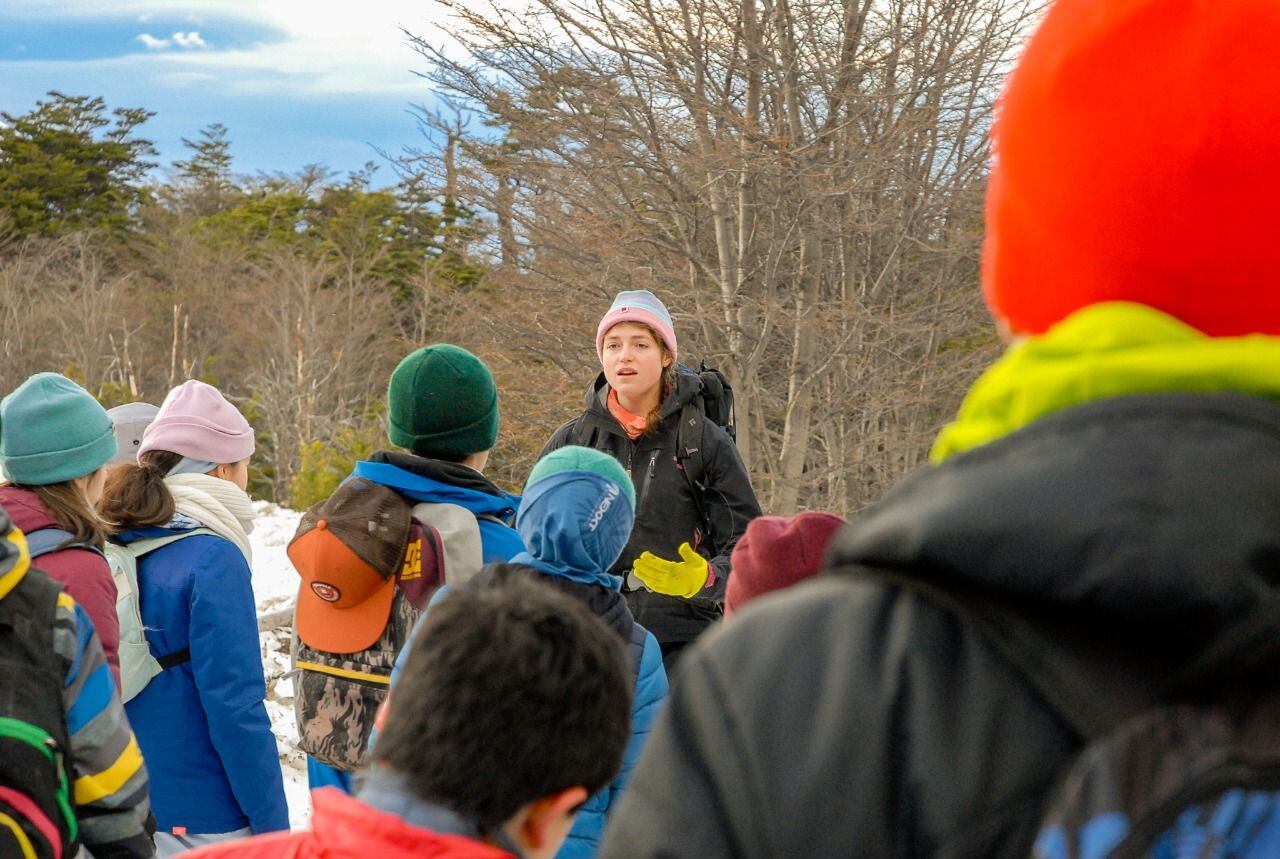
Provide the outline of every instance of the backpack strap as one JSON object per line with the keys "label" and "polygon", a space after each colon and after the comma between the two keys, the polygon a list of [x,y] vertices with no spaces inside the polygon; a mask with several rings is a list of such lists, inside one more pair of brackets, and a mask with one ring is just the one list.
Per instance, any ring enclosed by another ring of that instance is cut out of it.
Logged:
{"label": "backpack strap", "polygon": [[702,399],[698,398],[682,407],[676,435],[676,463],[690,488],[692,499],[706,540],[711,540],[710,520],[703,501],[705,487],[705,462],[702,450],[702,445],[706,416],[701,405]]}
{"label": "backpack strap", "polygon": [[179,541],[188,537],[202,535],[221,536],[209,529],[203,527],[159,537],[141,539],[125,544],[115,544],[132,555],[135,559],[139,559],[145,555],[160,548]]}
{"label": "backpack strap", "polygon": [[75,548],[82,549],[103,555],[103,550],[91,544],[74,541],[74,535],[67,531],[56,527],[49,527],[35,530],[25,535],[28,547],[29,555],[32,560],[40,556],[56,551]]}
{"label": "backpack strap", "polygon": [[[162,547],[192,536],[203,535],[219,536],[212,530],[205,528],[197,528],[192,530],[160,537],[138,540],[127,544],[113,543],[114,547],[131,555],[135,562],[143,556]],[[162,671],[191,661],[191,652],[189,646],[164,656],[154,657]]]}
{"label": "backpack strap", "polygon": [[575,421],[572,427],[569,435],[568,444],[577,446],[590,447],[594,433],[592,427],[588,425],[585,413]]}

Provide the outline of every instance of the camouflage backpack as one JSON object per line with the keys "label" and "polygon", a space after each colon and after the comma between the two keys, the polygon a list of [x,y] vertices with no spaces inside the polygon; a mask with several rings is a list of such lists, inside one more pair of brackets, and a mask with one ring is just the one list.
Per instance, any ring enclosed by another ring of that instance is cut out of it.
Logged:
{"label": "camouflage backpack", "polygon": [[387,697],[393,666],[433,593],[446,582],[459,583],[476,576],[483,564],[479,528],[475,516],[460,505],[419,503],[415,506],[393,490],[359,477],[344,484],[328,499],[305,512],[287,552],[302,580],[297,601],[293,663],[295,671],[295,708],[301,748],[314,759],[342,771],[353,771],[363,764],[378,708]]}

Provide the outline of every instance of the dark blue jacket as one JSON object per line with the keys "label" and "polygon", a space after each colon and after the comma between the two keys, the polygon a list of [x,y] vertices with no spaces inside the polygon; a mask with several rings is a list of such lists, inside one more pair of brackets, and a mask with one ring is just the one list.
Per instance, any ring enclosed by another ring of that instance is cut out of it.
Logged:
{"label": "dark blue jacket", "polygon": [[[152,654],[159,659],[189,647],[191,660],[158,674],[125,708],[150,772],[153,809],[160,832],[182,827],[193,834],[229,832],[249,826],[257,833],[289,828],[289,820],[276,744],[264,705],[265,687],[250,569],[239,549],[225,538],[197,534],[143,555],[137,564],[141,615]],[[182,528],[148,528],[123,533],[114,539],[122,543],[168,535],[199,523],[179,518],[172,523]]]}

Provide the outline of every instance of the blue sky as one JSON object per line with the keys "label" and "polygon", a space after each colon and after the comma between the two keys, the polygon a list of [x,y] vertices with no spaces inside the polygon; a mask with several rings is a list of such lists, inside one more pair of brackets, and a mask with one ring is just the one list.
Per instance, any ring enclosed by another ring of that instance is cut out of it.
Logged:
{"label": "blue sky", "polygon": [[[109,106],[142,107],[157,113],[141,130],[158,147],[162,164],[185,156],[181,138],[194,139],[200,129],[216,121],[228,126],[237,172],[292,171],[308,163],[323,163],[342,173],[380,159],[373,146],[392,152],[423,142],[408,106],[432,101],[427,82],[413,74],[425,64],[406,44],[400,26],[439,43],[440,7],[429,0],[93,0],[0,0],[0,109],[16,114],[28,112],[48,90],[105,98]],[[390,181],[390,170],[383,165],[378,178]]]}

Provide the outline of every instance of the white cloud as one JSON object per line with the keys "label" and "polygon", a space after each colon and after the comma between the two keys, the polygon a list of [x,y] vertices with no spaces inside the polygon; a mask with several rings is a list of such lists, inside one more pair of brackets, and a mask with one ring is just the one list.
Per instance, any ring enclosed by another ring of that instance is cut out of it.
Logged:
{"label": "white cloud", "polygon": [[149,50],[161,50],[168,47],[170,43],[168,39],[160,39],[152,36],[148,33],[143,32],[137,36],[136,40],[140,42]]}
{"label": "white cloud", "polygon": [[[352,94],[399,95],[407,101],[427,96],[425,84],[411,72],[422,69],[425,62],[407,46],[401,26],[438,44],[446,39],[435,26],[445,17],[442,7],[417,0],[380,0],[354,5],[348,0],[113,0],[24,0],[14,11],[23,17],[52,23],[61,20],[127,16],[155,21],[166,17],[205,21],[198,28],[160,39],[148,32],[135,37],[146,49],[147,56],[132,58],[133,63],[165,64],[155,75],[186,71],[216,74],[230,92],[291,94],[299,97]],[[209,33],[215,23],[233,35],[236,20],[280,34],[277,40],[235,48],[210,47],[202,33]],[[84,61],[86,76],[93,76],[103,61]]]}

